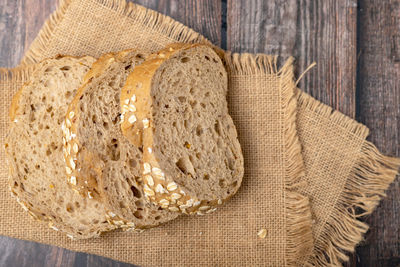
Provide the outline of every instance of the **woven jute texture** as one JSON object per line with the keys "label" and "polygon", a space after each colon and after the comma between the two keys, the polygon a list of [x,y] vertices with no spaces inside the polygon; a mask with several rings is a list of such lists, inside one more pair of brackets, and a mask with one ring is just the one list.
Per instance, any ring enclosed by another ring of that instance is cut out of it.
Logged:
{"label": "woven jute texture", "polygon": [[[12,199],[7,188],[7,168],[3,149],[0,155],[1,164],[0,171],[0,234],[59,246],[74,250],[88,252],[144,266],[175,265],[196,265],[230,266],[257,265],[280,266],[307,265],[338,265],[347,258],[344,252],[352,251],[367,229],[366,225],[359,221],[359,216],[372,212],[387,187],[395,177],[400,161],[380,154],[373,145],[365,140],[369,131],[366,127],[337,112],[296,89],[293,73],[293,59],[289,59],[279,70],[276,66],[276,57],[267,55],[233,54],[226,53],[224,57],[229,76],[229,88],[228,97],[230,112],[237,128],[245,159],[245,175],[242,186],[237,195],[216,213],[200,217],[183,216],[159,228],[148,230],[141,234],[116,232],[107,233],[101,238],[84,241],[72,241],[60,234],[48,229],[46,225],[33,222]],[[3,145],[9,122],[7,112],[12,95],[29,77],[34,63],[58,54],[99,56],[106,52],[132,48],[148,52],[155,51],[172,42],[208,42],[204,37],[172,19],[133,4],[127,4],[121,0],[70,0],[61,2],[58,9],[45,25],[17,69],[1,71],[0,88],[1,92],[0,137]],[[257,232],[263,228],[267,229],[266,239],[258,239]]]}

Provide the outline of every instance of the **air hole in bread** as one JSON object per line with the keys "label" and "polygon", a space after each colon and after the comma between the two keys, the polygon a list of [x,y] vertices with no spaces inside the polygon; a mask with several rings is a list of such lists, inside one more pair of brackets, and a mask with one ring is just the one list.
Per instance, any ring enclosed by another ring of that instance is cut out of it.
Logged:
{"label": "air hole in bread", "polygon": [[190,61],[190,58],[188,57],[183,57],[179,60],[183,63],[186,63]]}
{"label": "air hole in bread", "polygon": [[108,86],[113,87],[115,86],[115,81],[110,81],[108,84]]}
{"label": "air hole in bread", "polygon": [[105,130],[109,129],[109,127],[108,123],[104,121],[103,124],[104,129],[107,129]]}
{"label": "air hole in bread", "polygon": [[209,91],[208,93],[207,91],[204,96],[207,97],[211,96],[210,95]]}
{"label": "air hole in bread", "polygon": [[80,207],[80,203],[76,201],[75,203],[74,203],[76,208],[79,209]]}
{"label": "air hole in bread", "polygon": [[135,59],[139,61],[139,60],[143,60],[145,58],[144,55],[141,54],[137,54],[135,57]]}
{"label": "air hole in bread", "polygon": [[51,150],[49,149],[46,150],[46,155],[49,156],[52,154]]}
{"label": "air hole in bread", "polygon": [[231,186],[229,187],[236,188],[238,183],[239,182],[235,181],[229,185]]}
{"label": "air hole in bread", "polygon": [[71,69],[71,67],[69,66],[64,66],[60,68],[60,70],[65,71],[67,71]]}
{"label": "air hole in bread", "polygon": [[142,212],[138,210],[136,211],[135,211],[133,215],[137,218],[139,219],[143,219],[143,217],[141,213]]}
{"label": "air hole in bread", "polygon": [[20,186],[21,190],[24,191],[25,191],[24,185],[21,181]]}
{"label": "air hole in bread", "polygon": [[73,213],[74,209],[72,204],[68,203],[66,206],[66,211],[69,213]]}
{"label": "air hole in bread", "polygon": [[35,167],[38,171],[40,169],[40,165],[36,164],[38,165],[35,165]]}
{"label": "air hole in bread", "polygon": [[204,174],[203,177],[204,180],[209,180],[210,177],[209,174]]}
{"label": "air hole in bread", "polygon": [[232,172],[234,169],[234,167],[235,163],[233,159],[232,158],[228,158],[228,167]]}
{"label": "air hole in bread", "polygon": [[126,207],[125,203],[121,201],[119,202],[119,206],[121,209],[125,209]]}
{"label": "air hole in bread", "polygon": [[201,136],[203,132],[203,130],[201,126],[202,125],[198,125],[196,128],[196,134],[197,136]]}
{"label": "air hole in bread", "polygon": [[209,61],[211,59],[206,55],[205,54],[204,58]]}
{"label": "air hole in bread", "polygon": [[177,168],[183,173],[186,174],[194,174],[194,168],[192,164],[192,163],[189,158],[180,158],[176,163]]}
{"label": "air hole in bread", "polygon": [[204,108],[207,106],[203,103],[200,103],[200,105],[203,109]]}
{"label": "air hole in bread", "polygon": [[27,167],[25,167],[24,170],[24,171],[27,175],[29,171]]}
{"label": "air hole in bread", "polygon": [[161,216],[157,216],[153,219],[158,220],[162,217]]}
{"label": "air hole in bread", "polygon": [[14,186],[15,188],[19,187],[19,186],[18,182],[14,182]]}
{"label": "air hole in bread", "polygon": [[142,201],[141,200],[137,200],[135,203],[136,207],[138,208],[142,208],[144,206]]}
{"label": "air hole in bread", "polygon": [[113,122],[113,123],[115,126],[118,122],[119,124],[120,119],[120,115],[122,114],[118,113],[118,115],[114,118],[112,122]]}
{"label": "air hole in bread", "polygon": [[93,220],[92,219],[92,224],[98,224],[99,222],[99,220],[95,220],[97,219]]}
{"label": "air hole in bread", "polygon": [[186,120],[184,120],[184,126],[186,130],[188,127],[188,121]]}
{"label": "air hole in bread", "polygon": [[133,194],[133,196],[137,198],[141,198],[141,193],[135,186],[131,186],[131,190]]}
{"label": "air hole in bread", "polygon": [[131,68],[131,64],[130,64],[126,66],[125,65],[125,70],[129,70],[127,69]]}
{"label": "air hole in bread", "polygon": [[219,72],[219,74],[222,78],[224,76],[222,72]]}
{"label": "air hole in bread", "polygon": [[130,159],[129,162],[129,166],[133,168],[136,168],[137,164],[137,161],[134,159]]}
{"label": "air hole in bread", "polygon": [[227,185],[225,180],[221,179],[219,181],[219,185],[221,188],[225,188]]}
{"label": "air hole in bread", "polygon": [[92,121],[95,125],[97,121],[97,117],[96,114],[93,114],[92,117]]}
{"label": "air hole in bread", "polygon": [[179,95],[178,100],[182,103],[186,102],[186,97],[182,96],[180,96]]}
{"label": "air hole in bread", "polygon": [[49,72],[53,71],[53,67],[48,67],[45,71],[45,72]]}

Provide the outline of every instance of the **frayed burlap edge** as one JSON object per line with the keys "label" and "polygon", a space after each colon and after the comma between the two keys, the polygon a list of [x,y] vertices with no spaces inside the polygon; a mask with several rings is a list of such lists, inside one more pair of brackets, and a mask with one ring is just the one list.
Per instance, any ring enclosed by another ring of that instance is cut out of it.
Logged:
{"label": "frayed burlap edge", "polygon": [[225,53],[224,62],[230,75],[235,76],[277,75],[279,77],[281,93],[282,117],[285,136],[285,194],[286,239],[286,248],[285,254],[286,266],[298,266],[298,260],[305,254],[310,254],[313,247],[312,224],[310,204],[308,198],[292,190],[305,185],[302,178],[305,174],[305,168],[301,152],[301,145],[297,134],[296,121],[297,100],[295,94],[296,87],[294,82],[293,63],[294,59],[290,57],[279,71],[277,68],[277,56],[244,54],[233,54],[229,53]]}
{"label": "frayed burlap edge", "polygon": [[[211,45],[211,42],[203,36],[179,22],[176,21],[170,17],[131,2],[127,2],[124,0],[94,0],[105,7],[117,12],[122,16],[126,16],[133,20],[133,22],[142,25],[147,28],[155,30],[159,33],[170,38],[172,42],[195,43],[202,43]],[[74,0],[59,0],[58,7],[55,12],[53,12],[43,26],[38,35],[30,46],[23,59],[21,60],[20,65],[28,65],[38,63],[38,61],[45,52],[47,47],[56,28],[64,18],[69,6]]]}
{"label": "frayed burlap edge", "polygon": [[[363,240],[363,235],[368,229],[368,225],[359,219],[364,216],[372,213],[378,204],[381,198],[385,196],[385,191],[395,178],[398,172],[400,165],[400,159],[389,157],[382,155],[372,143],[365,140],[360,150],[360,155],[352,169],[342,192],[319,237],[317,238],[313,252],[308,258],[306,266],[341,266],[343,262],[348,261],[347,252],[354,252],[356,245]],[[316,113],[330,118],[335,124],[348,130],[358,136],[367,136],[369,132],[368,128],[326,105],[299,91],[298,94],[298,104],[306,107]]]}
{"label": "frayed burlap edge", "polygon": [[0,68],[0,81],[3,82],[24,82],[28,81],[30,75],[34,70],[35,66],[33,65],[29,65],[31,66],[22,66],[14,68],[9,69],[5,68]]}

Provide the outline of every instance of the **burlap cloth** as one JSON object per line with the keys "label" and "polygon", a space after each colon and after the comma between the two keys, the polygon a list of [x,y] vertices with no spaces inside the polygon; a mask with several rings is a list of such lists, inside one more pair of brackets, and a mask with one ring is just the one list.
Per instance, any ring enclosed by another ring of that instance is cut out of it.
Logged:
{"label": "burlap cloth", "polygon": [[[227,266],[261,265],[278,266],[309,265],[338,265],[347,258],[345,251],[352,251],[367,229],[367,225],[357,219],[361,216],[371,213],[378,203],[385,190],[395,177],[400,164],[399,160],[381,155],[373,145],[365,140],[368,133],[367,128],[296,89],[293,72],[293,59],[289,59],[279,70],[276,66],[276,57],[264,55],[233,55],[226,53],[225,60],[229,75],[229,101],[230,111],[237,127],[245,159],[245,175],[242,186],[237,195],[226,205],[213,214],[200,217],[183,216],[159,228],[148,230],[141,234],[116,232],[108,233],[101,238],[83,241],[72,241],[43,224],[35,223],[22,210],[11,197],[7,185],[7,167],[3,150],[1,150],[0,187],[0,234],[54,245],[78,251],[88,252],[139,265],[152,266],[167,265],[200,265]],[[47,22],[23,59],[20,67],[12,70],[1,69],[0,89],[2,106],[0,112],[0,136],[2,145],[8,126],[8,108],[11,98],[17,89],[27,81],[35,63],[58,54],[99,56],[105,52],[131,48],[136,48],[143,51],[155,51],[172,42],[208,42],[202,36],[170,18],[136,5],[126,3],[121,0],[70,0],[61,2],[58,9]],[[266,239],[258,238],[257,233],[262,228],[268,229]]]}

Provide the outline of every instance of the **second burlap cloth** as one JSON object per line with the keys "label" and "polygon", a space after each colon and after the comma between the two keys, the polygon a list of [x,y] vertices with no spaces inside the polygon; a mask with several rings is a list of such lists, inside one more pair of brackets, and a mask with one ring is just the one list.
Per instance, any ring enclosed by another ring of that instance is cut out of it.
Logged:
{"label": "second burlap cloth", "polygon": [[[229,92],[228,97],[230,112],[236,124],[245,159],[245,175],[242,188],[232,200],[214,214],[201,217],[182,217],[163,226],[140,234],[116,232],[108,233],[97,239],[82,241],[72,241],[40,224],[34,224],[10,196],[7,190],[7,166],[1,164],[0,172],[0,234],[59,246],[74,250],[92,253],[140,265],[227,265],[231,266],[258,265],[281,266],[306,265],[338,265],[347,258],[345,251],[352,251],[368,228],[358,217],[372,212],[385,190],[395,177],[400,164],[398,160],[381,155],[372,144],[364,140],[369,132],[366,127],[337,112],[296,89],[294,81],[292,59],[288,60],[281,69],[276,68],[276,57],[264,55],[232,55],[228,53],[224,56],[229,76]],[[9,71],[1,71],[0,87],[2,104],[1,113],[0,137],[3,145],[9,123],[7,112],[11,97],[22,84],[27,81],[35,63],[58,54],[99,56],[106,52],[130,48],[136,48],[142,51],[155,51],[172,42],[208,42],[201,35],[167,17],[141,7],[118,0],[73,0],[61,2],[59,7],[46,24],[22,61],[22,67]],[[256,233],[264,227],[267,231],[267,237],[261,240]],[[3,149],[0,154],[1,162],[5,162]]]}

